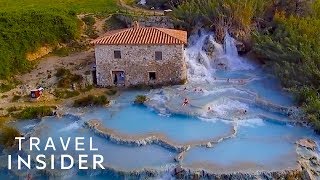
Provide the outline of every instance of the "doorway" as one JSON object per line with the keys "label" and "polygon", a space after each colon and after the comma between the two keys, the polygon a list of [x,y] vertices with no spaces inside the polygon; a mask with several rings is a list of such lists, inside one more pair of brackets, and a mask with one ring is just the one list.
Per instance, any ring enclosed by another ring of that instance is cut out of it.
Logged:
{"label": "doorway", "polygon": [[149,74],[149,80],[152,81],[156,80],[156,72],[148,72]]}
{"label": "doorway", "polygon": [[124,71],[112,71],[113,84],[117,86],[120,85],[125,85],[125,75]]}

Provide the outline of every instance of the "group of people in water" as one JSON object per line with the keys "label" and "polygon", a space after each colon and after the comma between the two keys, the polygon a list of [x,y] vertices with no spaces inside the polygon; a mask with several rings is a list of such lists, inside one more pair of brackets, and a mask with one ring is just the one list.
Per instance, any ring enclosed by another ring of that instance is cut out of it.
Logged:
{"label": "group of people in water", "polygon": [[[196,88],[195,87],[194,92],[204,92],[202,88],[198,88],[200,89]],[[185,87],[184,90],[185,92],[187,89],[187,87]]]}
{"label": "group of people in water", "polygon": [[[186,106],[189,105],[189,99],[188,98],[184,98],[182,105],[182,106]],[[204,92],[202,88],[196,88],[195,87],[194,92],[199,92],[203,93]],[[187,87],[185,87],[184,90],[185,92],[187,89]]]}
{"label": "group of people in water", "polygon": [[[190,101],[189,98],[185,97],[187,98],[184,98],[182,103],[182,107],[190,105]],[[242,115],[246,115],[247,114],[247,110],[245,109],[240,109],[242,110],[238,110],[238,113]],[[202,88],[196,87],[194,90],[194,92],[197,92],[204,93],[204,90]],[[208,112],[212,112],[215,110],[210,106],[208,106],[207,110]],[[245,82],[245,80],[241,79],[240,79],[237,81],[241,84],[244,84]],[[229,82],[230,82],[230,78],[227,78],[226,81]],[[188,90],[186,86],[184,89],[184,91]],[[214,77],[214,80],[216,80],[216,77]]]}
{"label": "group of people in water", "polygon": [[[245,84],[245,80],[242,79],[238,79],[240,80],[237,80],[239,84],[243,84],[241,85]],[[229,83],[230,82],[230,78],[229,77],[226,81]]]}
{"label": "group of people in water", "polygon": [[[185,98],[184,98],[182,103],[182,107],[190,105],[190,101],[187,97]],[[246,109],[242,109],[238,111],[240,114],[245,115],[247,114],[247,110]],[[202,88],[196,88],[195,87],[194,92],[204,92]],[[215,110],[210,106],[208,106],[207,110],[208,112],[212,112]],[[187,87],[185,87],[184,90],[185,92],[187,89]],[[240,83],[240,80],[239,81]]]}
{"label": "group of people in water", "polygon": [[[183,107],[189,105],[190,103],[189,99],[188,98],[184,98],[182,105]],[[238,111],[240,114],[245,115],[247,114],[247,110],[246,109],[242,109]],[[207,109],[208,111],[209,112],[214,112],[214,109],[210,106],[209,105]]]}

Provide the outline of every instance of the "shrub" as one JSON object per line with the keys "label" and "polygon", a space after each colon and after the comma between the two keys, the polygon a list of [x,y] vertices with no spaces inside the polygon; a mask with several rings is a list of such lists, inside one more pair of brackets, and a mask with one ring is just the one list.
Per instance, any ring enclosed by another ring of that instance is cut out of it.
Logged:
{"label": "shrub", "polygon": [[100,106],[107,105],[111,102],[107,99],[107,97],[103,95],[101,96],[97,96],[89,95],[86,97],[84,97],[80,99],[75,100],[73,105],[74,107],[78,107],[95,106]]}
{"label": "shrub", "polygon": [[15,137],[19,137],[21,136],[20,132],[16,129],[12,127],[7,126],[3,126],[1,127],[0,138],[0,144],[6,148],[12,147],[15,143]]}
{"label": "shrub", "polygon": [[94,27],[95,22],[96,22],[94,17],[90,15],[87,15],[81,19],[85,22],[85,23],[87,26],[85,32],[86,35],[91,38],[94,39],[98,37],[98,33],[97,35],[95,28]]}
{"label": "shrub", "polygon": [[15,87],[13,84],[5,84],[1,83],[0,86],[0,93],[8,92],[9,91]]}
{"label": "shrub", "polygon": [[9,96],[7,95],[2,95],[1,98],[7,98]]}
{"label": "shrub", "polygon": [[156,8],[162,8],[160,7],[168,1],[169,0],[148,0],[146,3],[146,5]]}
{"label": "shrub", "polygon": [[28,107],[24,108],[21,112],[14,114],[14,117],[18,119],[34,119],[41,118],[47,116],[51,116],[53,114],[53,110],[54,108],[50,106],[40,106],[38,107]]}
{"label": "shrub", "polygon": [[94,17],[90,15],[87,15],[82,18],[82,19],[87,26],[93,26],[95,23],[96,22]]}
{"label": "shrub", "polygon": [[107,31],[118,29],[122,29],[127,27],[125,22],[124,22],[117,17],[117,15],[113,15],[108,19],[107,19],[103,27],[104,30]]}
{"label": "shrub", "polygon": [[73,97],[80,95],[80,92],[79,91],[75,91],[65,90],[55,89],[54,94],[57,98],[67,99]]}
{"label": "shrub", "polygon": [[86,87],[81,89],[80,91],[82,92],[86,92],[91,90],[95,87],[93,85],[90,85],[86,86]]}
{"label": "shrub", "polygon": [[257,19],[261,17],[263,13],[266,9],[265,7],[267,3],[271,4],[269,0],[248,0],[244,1],[234,0],[187,0],[189,1],[184,1],[181,5],[174,9],[173,16],[176,24],[183,27],[189,31],[192,31],[195,26],[199,25],[203,25],[206,27],[214,28],[216,37],[217,39],[222,40],[225,33],[225,28],[237,35],[246,36],[241,38],[249,38],[251,30],[256,28],[256,24],[252,22]]}
{"label": "shrub", "polygon": [[[60,57],[64,57],[68,56],[72,53],[79,52],[88,49],[87,43],[86,42],[76,41],[70,41],[72,42],[67,42],[69,43],[65,45],[67,46],[60,47],[55,48],[52,53]],[[74,63],[69,63],[70,65],[74,65]]]}
{"label": "shrub", "polygon": [[111,88],[107,89],[105,93],[110,96],[115,95],[117,93],[117,89],[115,88]]}
{"label": "shrub", "polygon": [[295,93],[297,102],[301,105],[307,117],[314,127],[317,132],[320,132],[320,80],[320,68],[319,64],[320,60],[320,43],[319,31],[320,21],[318,12],[320,12],[320,6],[315,6],[314,12],[310,11],[310,15],[291,14],[295,12],[276,12],[273,22],[274,26],[269,28],[271,30],[260,31],[254,35],[255,44],[254,49],[255,53],[262,57],[265,61],[268,67],[271,67],[274,72],[279,78],[283,86],[289,89]]}
{"label": "shrub", "polygon": [[21,110],[21,108],[20,107],[12,106],[13,107],[9,107],[7,110],[9,113],[14,112]]}
{"label": "shrub", "polygon": [[81,75],[73,74],[70,71],[70,70],[62,68],[59,68],[56,73],[55,76],[59,78],[58,85],[56,85],[60,88],[70,88],[71,84],[75,83],[79,83],[82,82],[83,78]]}
{"label": "shrub", "polygon": [[61,68],[57,69],[57,71],[55,75],[55,76],[59,78],[62,77],[66,76],[70,74],[71,74],[70,70],[64,68]]}
{"label": "shrub", "polygon": [[21,100],[21,96],[18,95],[14,95],[11,101],[13,102],[17,102],[20,98]]}
{"label": "shrub", "polygon": [[85,31],[85,34],[89,37],[93,39],[95,39],[99,37],[99,35],[98,35],[96,30],[92,27],[87,27]]}
{"label": "shrub", "polygon": [[140,95],[136,96],[134,103],[137,104],[143,104],[147,101],[147,97],[144,95]]}
{"label": "shrub", "polygon": [[60,47],[62,48],[58,48],[54,49],[53,54],[58,56],[61,57],[65,57],[69,55],[71,51],[70,48],[66,47]]}
{"label": "shrub", "polygon": [[81,81],[79,80],[74,81],[72,77],[65,77],[61,79],[57,82],[59,83],[56,85],[60,88],[70,88],[73,83],[78,83]]}

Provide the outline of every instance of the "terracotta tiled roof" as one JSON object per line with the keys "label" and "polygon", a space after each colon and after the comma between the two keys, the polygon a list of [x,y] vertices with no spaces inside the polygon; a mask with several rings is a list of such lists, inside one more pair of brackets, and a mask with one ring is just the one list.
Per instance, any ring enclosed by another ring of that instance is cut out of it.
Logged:
{"label": "terracotta tiled roof", "polygon": [[93,44],[111,45],[126,44],[130,45],[147,44],[187,44],[187,32],[185,31],[171,29],[152,27],[134,27],[130,28],[111,31],[108,32],[103,36],[91,42]]}

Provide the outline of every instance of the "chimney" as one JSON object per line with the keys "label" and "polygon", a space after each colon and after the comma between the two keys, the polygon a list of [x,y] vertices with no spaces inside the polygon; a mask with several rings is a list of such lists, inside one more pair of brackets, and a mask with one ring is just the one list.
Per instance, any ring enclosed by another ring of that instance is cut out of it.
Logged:
{"label": "chimney", "polygon": [[133,26],[135,28],[139,28],[140,26],[138,21],[134,21]]}

